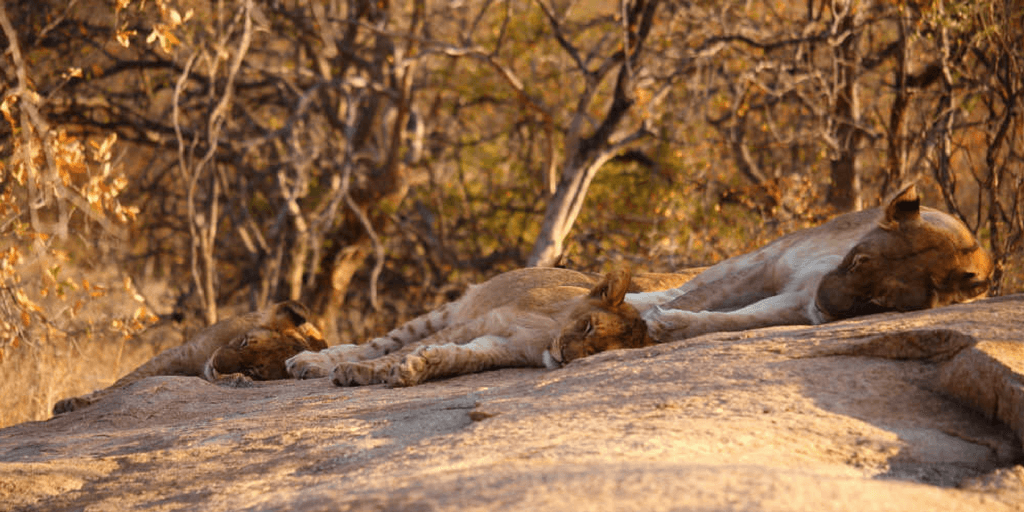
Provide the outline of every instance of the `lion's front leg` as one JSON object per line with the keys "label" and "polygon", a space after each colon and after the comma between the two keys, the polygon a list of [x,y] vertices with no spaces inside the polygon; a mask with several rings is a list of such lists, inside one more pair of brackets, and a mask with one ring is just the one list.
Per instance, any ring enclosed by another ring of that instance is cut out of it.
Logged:
{"label": "lion's front leg", "polygon": [[418,344],[403,346],[397,351],[373,359],[354,361],[344,361],[337,364],[331,373],[332,382],[339,386],[358,386],[385,383],[388,375],[393,367],[398,364],[410,353],[423,345]]}
{"label": "lion's front leg", "polygon": [[334,369],[331,375],[333,383],[338,386],[358,386],[385,383],[386,377],[393,365],[397,363],[399,359],[387,358],[383,358],[384,360],[376,360],[364,362],[344,362],[337,365]]}
{"label": "lion's front leg", "polygon": [[798,293],[788,293],[770,297],[734,311],[701,311],[697,312],[656,307],[645,312],[643,316],[651,336],[660,342],[672,341],[699,336],[707,333],[738,331],[779,325],[809,324],[814,323],[808,312],[808,298]]}
{"label": "lion's front leg", "polygon": [[386,380],[387,384],[393,387],[413,386],[434,378],[468,374],[490,369],[523,365],[525,361],[508,349],[509,339],[500,336],[486,335],[477,338],[465,345],[451,344],[422,346],[407,355],[397,364],[392,366]]}
{"label": "lion's front leg", "polygon": [[667,309],[660,306],[656,306],[643,313],[642,317],[646,323],[650,336],[660,343],[682,339],[698,335],[700,320],[700,314],[695,312],[673,309]]}
{"label": "lion's front leg", "polygon": [[352,344],[340,344],[317,352],[309,351],[304,351],[286,360],[285,364],[287,372],[294,378],[303,379],[319,378],[328,376],[336,365],[342,362],[358,360],[363,351],[361,346]]}
{"label": "lion's front leg", "polygon": [[643,317],[648,327],[648,331],[651,337],[661,343],[696,337],[701,335],[715,332],[736,331],[756,328],[775,324],[771,323],[771,319],[763,319],[753,318],[749,315],[740,315],[730,312],[715,312],[703,311],[697,312],[665,308],[658,306],[644,313]]}

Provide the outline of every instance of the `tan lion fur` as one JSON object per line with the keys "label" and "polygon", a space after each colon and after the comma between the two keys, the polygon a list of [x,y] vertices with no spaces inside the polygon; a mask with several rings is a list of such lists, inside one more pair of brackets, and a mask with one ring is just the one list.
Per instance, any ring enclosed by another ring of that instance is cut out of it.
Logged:
{"label": "tan lion fur", "polygon": [[147,377],[163,375],[197,376],[215,380],[227,374],[235,375],[240,374],[252,379],[265,380],[288,378],[284,365],[286,359],[304,350],[319,350],[327,347],[323,337],[317,328],[308,322],[309,312],[303,305],[293,301],[285,301],[257,311],[223,320],[201,330],[186,343],[162,352],[108,387],[83,396],[63,399],[54,406],[54,415],[68,412],[92,404],[115,390]]}
{"label": "tan lion fur", "polygon": [[[580,309],[609,311],[608,317],[616,321],[588,334],[601,338],[601,350],[645,345],[651,343],[635,309],[631,320],[622,299],[631,283],[628,270],[620,270],[605,276],[555,268],[526,268],[500,274],[480,284],[471,286],[460,299],[442,306],[364,344],[337,345],[320,352],[304,352],[287,360],[288,371],[297,378],[323,377],[331,373],[333,382],[341,386],[385,383],[395,386],[414,385],[430,379],[506,367],[544,367],[544,352],[555,338],[574,327],[564,327],[569,317]],[[633,291],[666,289],[678,286],[697,273],[691,271],[671,274],[640,274],[633,279]]]}
{"label": "tan lion fur", "polygon": [[[822,225],[789,234],[754,252],[734,257],[713,266],[680,287],[671,290],[627,295],[625,301],[641,311],[653,338],[662,341],[678,340],[712,332],[733,331],[785,324],[816,324],[873,313],[918,310],[974,300],[987,294],[994,267],[991,258],[960,220],[945,213],[921,206],[915,186],[909,184],[881,207],[842,215]],[[554,346],[551,355],[555,363],[565,363],[558,354],[573,347]]]}

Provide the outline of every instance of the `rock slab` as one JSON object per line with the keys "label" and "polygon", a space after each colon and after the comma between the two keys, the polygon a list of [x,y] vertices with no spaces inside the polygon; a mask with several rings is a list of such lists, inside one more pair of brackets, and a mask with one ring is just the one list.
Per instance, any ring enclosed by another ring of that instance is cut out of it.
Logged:
{"label": "rock slab", "polygon": [[25,423],[0,430],[0,510],[654,510],[863,511],[1024,510],[1024,387],[1024,335],[1017,319],[1024,307],[1024,296],[1008,296],[918,313],[879,315],[814,327],[783,327],[710,335],[643,349],[615,351],[580,360],[558,370],[505,369],[395,390],[383,387],[337,388],[325,380],[260,383],[244,388],[219,387],[196,378],[160,377],[140,381],[91,407],[42,422]]}

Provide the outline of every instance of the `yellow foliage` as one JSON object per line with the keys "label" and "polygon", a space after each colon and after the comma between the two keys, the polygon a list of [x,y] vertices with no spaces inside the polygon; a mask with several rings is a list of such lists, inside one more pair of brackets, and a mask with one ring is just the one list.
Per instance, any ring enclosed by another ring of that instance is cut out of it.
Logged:
{"label": "yellow foliage", "polygon": [[17,100],[17,96],[13,95],[7,95],[4,99],[0,104],[0,113],[2,113],[6,121],[13,126],[16,124],[11,112],[11,107],[13,103]]}
{"label": "yellow foliage", "polygon": [[[134,220],[139,210],[135,207],[121,205],[119,197],[130,183],[113,164],[118,138],[114,133],[85,143],[62,127],[54,129],[39,121],[36,112],[43,107],[46,100],[31,90],[22,89],[16,94],[6,95],[0,105],[0,113],[14,136],[9,138],[10,157],[0,167],[0,180],[7,183],[0,196],[0,277],[0,348],[16,348],[23,339],[55,339],[65,337],[70,324],[66,319],[73,319],[85,304],[80,294],[71,308],[61,304],[76,287],[72,280],[59,278],[62,264],[72,260],[67,251],[55,247],[49,224],[39,221],[57,211],[75,211],[79,203],[72,196],[77,195],[90,205],[93,211],[75,222],[87,222],[112,216],[116,222],[125,223]],[[121,320],[116,329],[126,335],[143,328],[153,317],[141,311],[126,322]],[[82,286],[90,299],[107,295],[108,287],[90,283],[83,278]],[[82,68],[72,66],[61,73],[62,79],[83,78]],[[31,268],[22,254],[26,250],[32,250]],[[60,216],[62,222],[71,222],[71,218]]]}
{"label": "yellow foliage", "polygon": [[[13,291],[16,302],[23,308],[23,315],[25,314],[30,311],[39,313],[43,311],[37,304],[28,298],[23,289],[18,288]],[[28,321],[23,316],[22,319],[28,326]]]}
{"label": "yellow foliage", "polygon": [[133,30],[122,30],[124,29],[116,31],[115,38],[118,43],[125,48],[130,48],[130,38],[137,35],[137,31]]}
{"label": "yellow foliage", "polygon": [[194,13],[192,9],[188,9],[183,16],[176,9],[169,7],[161,0],[157,2],[160,11],[162,22],[154,24],[153,30],[146,40],[147,44],[151,44],[155,41],[159,42],[159,46],[165,53],[170,53],[180,42],[174,32],[181,24],[191,19]]}

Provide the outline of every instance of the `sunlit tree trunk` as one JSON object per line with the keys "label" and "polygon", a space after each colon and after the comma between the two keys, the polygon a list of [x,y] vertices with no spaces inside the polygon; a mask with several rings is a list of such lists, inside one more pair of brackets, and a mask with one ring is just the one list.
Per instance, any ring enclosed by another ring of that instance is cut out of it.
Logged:
{"label": "sunlit tree trunk", "polygon": [[568,162],[563,170],[562,177],[556,188],[555,193],[548,202],[541,230],[528,261],[529,266],[553,266],[557,264],[564,250],[564,242],[581,210],[589,186],[603,164],[614,155],[606,150],[600,157],[587,163],[581,163],[575,160]]}
{"label": "sunlit tree trunk", "polygon": [[615,135],[634,102],[634,79],[643,49],[643,44],[650,30],[659,0],[638,0],[634,2],[623,1],[622,6],[627,53],[619,52],[610,59],[621,61],[611,104],[602,122],[589,137],[582,138],[579,131],[594,97],[594,93],[602,77],[597,72],[587,73],[589,84],[580,100],[566,138],[566,157],[561,176],[554,193],[547,203],[541,229],[527,262],[528,266],[552,266],[557,264],[564,251],[564,242],[579,214],[591,182],[603,165],[625,147],[649,133],[644,124],[628,135]]}
{"label": "sunlit tree trunk", "polygon": [[836,30],[834,35],[837,41],[833,49],[836,81],[839,90],[834,91],[835,99],[833,115],[836,126],[834,131],[837,153],[831,164],[831,185],[829,191],[829,203],[838,211],[856,210],[861,208],[861,186],[858,165],[858,151],[862,135],[858,80],[861,59],[858,41],[858,32],[861,18],[858,0],[848,0],[833,3]]}

